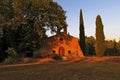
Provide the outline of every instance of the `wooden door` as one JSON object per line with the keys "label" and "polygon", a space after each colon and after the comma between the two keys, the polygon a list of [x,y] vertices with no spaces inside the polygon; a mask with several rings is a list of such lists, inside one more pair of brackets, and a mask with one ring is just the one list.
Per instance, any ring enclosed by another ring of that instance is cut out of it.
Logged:
{"label": "wooden door", "polygon": [[59,50],[59,54],[60,56],[64,56],[65,54],[65,49],[62,47],[60,47]]}

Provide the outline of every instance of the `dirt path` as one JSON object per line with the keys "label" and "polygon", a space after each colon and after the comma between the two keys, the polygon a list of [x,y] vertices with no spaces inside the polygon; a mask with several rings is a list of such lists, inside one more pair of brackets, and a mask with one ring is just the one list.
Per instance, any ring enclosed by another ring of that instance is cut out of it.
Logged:
{"label": "dirt path", "polygon": [[5,65],[1,65],[0,68],[4,67],[8,67],[19,66],[27,66],[32,65],[41,64],[52,61],[54,60],[51,58],[46,58],[44,59],[40,59],[36,62],[29,63],[17,64],[11,64]]}
{"label": "dirt path", "polygon": [[110,57],[89,57],[75,58],[70,60],[62,61],[57,61],[51,58],[48,58],[40,59],[35,62],[30,63],[16,64],[0,65],[0,68],[4,67],[8,67],[19,66],[26,66],[39,64],[43,64],[48,62],[51,63],[53,62],[57,64],[67,64],[75,62],[91,62],[95,63],[100,62],[109,62],[107,61],[111,62],[115,62],[120,64],[120,56],[113,56],[115,57],[112,56]]}

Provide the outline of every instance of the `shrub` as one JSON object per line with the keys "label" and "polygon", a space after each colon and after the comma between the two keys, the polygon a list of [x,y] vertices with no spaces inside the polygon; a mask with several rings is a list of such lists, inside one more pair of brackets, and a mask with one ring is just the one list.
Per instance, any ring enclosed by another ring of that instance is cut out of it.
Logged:
{"label": "shrub", "polygon": [[20,60],[19,56],[14,48],[10,48],[10,46],[6,51],[6,52],[8,55],[8,57],[5,61],[5,62],[10,63],[15,63],[19,61]]}
{"label": "shrub", "polygon": [[57,60],[61,60],[62,59],[58,54],[54,54],[52,58]]}
{"label": "shrub", "polygon": [[36,53],[32,56],[35,58],[44,58],[49,56],[49,54],[45,52],[41,53]]}
{"label": "shrub", "polygon": [[32,56],[35,58],[41,58],[41,57],[40,53],[36,53]]}

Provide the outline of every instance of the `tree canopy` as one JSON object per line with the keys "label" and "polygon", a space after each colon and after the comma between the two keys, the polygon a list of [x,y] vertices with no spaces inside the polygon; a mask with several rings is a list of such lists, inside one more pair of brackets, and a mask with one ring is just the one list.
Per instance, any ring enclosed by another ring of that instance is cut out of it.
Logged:
{"label": "tree canopy", "polygon": [[[21,53],[28,50],[33,51],[37,48],[39,48],[45,43],[43,43],[46,37],[47,37],[46,32],[48,30],[49,30],[53,33],[60,33],[63,28],[67,27],[66,20],[65,12],[61,6],[56,2],[53,2],[53,0],[1,0],[0,3],[0,43],[2,43],[0,46],[0,52],[6,53],[5,52],[8,48],[9,47],[15,48],[17,52]],[[3,45],[5,46],[2,46]],[[2,49],[3,48],[5,49]]]}
{"label": "tree canopy", "polygon": [[[50,29],[51,31],[52,32],[58,33],[65,27],[67,27],[66,20],[65,12],[60,5],[57,4],[59,3],[54,2],[51,0],[25,0],[23,1],[19,0],[15,0],[15,13],[16,17],[15,18],[16,22],[19,22],[26,23],[26,21],[32,21],[33,23],[32,25],[34,26],[37,32],[41,32],[41,30],[42,30],[45,29],[43,30]],[[24,4],[24,8],[23,6]]]}

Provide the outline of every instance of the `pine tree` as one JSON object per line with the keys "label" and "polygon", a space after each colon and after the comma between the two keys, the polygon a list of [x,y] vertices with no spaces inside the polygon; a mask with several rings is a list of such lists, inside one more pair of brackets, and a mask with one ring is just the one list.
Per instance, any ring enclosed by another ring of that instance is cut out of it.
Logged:
{"label": "pine tree", "polygon": [[82,12],[82,8],[80,11],[80,24],[79,28],[80,32],[79,37],[79,44],[81,48],[84,55],[87,55],[85,54],[86,50],[85,38],[84,25],[83,17]]}
{"label": "pine tree", "polygon": [[103,56],[104,55],[105,47],[105,38],[104,34],[102,21],[100,15],[98,15],[96,19],[96,47],[95,48],[97,57],[98,56]]}

